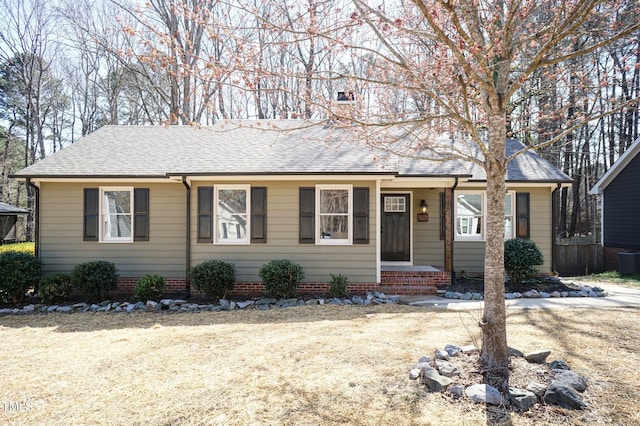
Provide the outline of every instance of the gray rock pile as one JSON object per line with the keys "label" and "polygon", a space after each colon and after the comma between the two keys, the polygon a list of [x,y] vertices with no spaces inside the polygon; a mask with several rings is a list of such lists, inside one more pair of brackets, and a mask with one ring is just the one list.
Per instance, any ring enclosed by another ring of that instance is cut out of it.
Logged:
{"label": "gray rock pile", "polygon": [[368,292],[365,296],[355,295],[349,298],[342,299],[336,298],[319,298],[305,299],[297,298],[285,299],[265,298],[236,301],[221,299],[218,303],[212,304],[195,303],[181,299],[163,299],[158,302],[150,300],[146,302],[120,302],[107,300],[97,304],[83,303],[78,303],[67,305],[61,305],[29,304],[22,307],[6,308],[0,309],[0,315],[10,315],[87,312],[94,313],[102,312],[115,313],[152,312],[172,313],[181,312],[211,312],[256,309],[264,310],[311,305],[364,305],[362,306],[396,303],[396,299],[380,292]]}
{"label": "gray rock pile", "polygon": [[552,351],[544,349],[525,354],[515,349],[510,348],[510,356],[519,356],[525,359],[528,363],[548,365],[553,374],[553,378],[549,384],[544,384],[531,381],[524,389],[511,387],[506,394],[502,394],[497,388],[486,384],[474,384],[467,386],[456,382],[456,378],[462,375],[461,369],[455,362],[456,358],[464,354],[477,353],[478,349],[473,346],[465,346],[461,347],[449,344],[443,349],[437,349],[433,356],[422,356],[417,363],[410,368],[409,379],[418,380],[430,392],[441,392],[448,393],[456,399],[465,397],[475,402],[503,406],[510,406],[514,409],[525,412],[537,404],[557,405],[564,408],[581,410],[588,406],[579,395],[587,389],[587,381],[583,376],[571,370],[564,361],[558,360],[547,363],[547,359]]}
{"label": "gray rock pile", "polygon": [[[505,299],[509,300],[525,298],[556,298],[579,297],[606,297],[607,295],[606,291],[599,287],[578,286],[577,284],[571,282],[566,284],[571,284],[580,288],[572,291],[559,291],[547,292],[534,289],[529,290],[522,293],[518,292],[511,292],[505,293]],[[446,291],[443,295],[444,297],[449,299],[472,300],[483,300],[484,295],[481,293]]]}

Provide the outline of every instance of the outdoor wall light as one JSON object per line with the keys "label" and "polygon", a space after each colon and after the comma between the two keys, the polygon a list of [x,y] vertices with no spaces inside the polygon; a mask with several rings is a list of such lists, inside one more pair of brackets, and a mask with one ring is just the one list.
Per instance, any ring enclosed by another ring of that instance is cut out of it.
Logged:
{"label": "outdoor wall light", "polygon": [[426,201],[426,200],[422,199],[420,203],[421,212],[426,214],[428,205]]}

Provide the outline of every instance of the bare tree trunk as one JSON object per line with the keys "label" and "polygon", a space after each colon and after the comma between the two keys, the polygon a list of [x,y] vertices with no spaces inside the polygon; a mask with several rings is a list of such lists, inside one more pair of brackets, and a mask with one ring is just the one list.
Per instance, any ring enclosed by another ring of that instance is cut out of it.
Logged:
{"label": "bare tree trunk", "polygon": [[484,311],[481,323],[483,338],[481,360],[486,368],[501,370],[502,374],[507,374],[508,358],[508,351],[506,329],[506,316],[504,284],[504,203],[506,188],[506,134],[504,116],[493,117],[489,118],[489,141],[493,158],[485,159],[485,168],[487,176],[487,214],[486,245],[484,271]]}

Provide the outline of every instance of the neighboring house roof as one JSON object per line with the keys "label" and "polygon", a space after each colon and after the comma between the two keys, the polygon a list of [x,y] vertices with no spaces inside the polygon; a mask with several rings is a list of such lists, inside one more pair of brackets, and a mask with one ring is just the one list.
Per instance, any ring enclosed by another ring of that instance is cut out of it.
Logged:
{"label": "neighboring house roof", "polygon": [[[481,166],[457,160],[439,161],[398,157],[350,139],[344,130],[330,125],[299,120],[260,120],[251,122],[230,120],[220,122],[212,126],[197,128],[186,126],[105,126],[62,150],[16,173],[16,178],[155,177],[190,175],[255,175],[278,174],[390,174],[400,176],[461,176],[480,181],[487,179]],[[570,178],[536,153],[530,150],[509,163],[507,181],[570,182]],[[515,152],[524,146],[518,141],[510,138],[507,142],[507,153]]]}
{"label": "neighboring house roof", "polygon": [[640,138],[637,138],[631,145],[606,172],[590,191],[590,194],[601,194],[627,166],[640,152]]}
{"label": "neighboring house roof", "polygon": [[19,208],[5,203],[0,202],[0,216],[13,215],[24,214],[28,214],[28,211]]}

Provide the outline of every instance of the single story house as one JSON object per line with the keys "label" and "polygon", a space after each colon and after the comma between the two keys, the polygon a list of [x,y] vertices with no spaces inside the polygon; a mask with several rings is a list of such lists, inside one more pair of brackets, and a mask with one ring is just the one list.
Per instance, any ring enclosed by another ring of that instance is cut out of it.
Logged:
{"label": "single story house", "polygon": [[618,159],[592,188],[590,193],[594,195],[600,195],[601,209],[601,235],[604,251],[604,262],[605,270],[617,270],[619,265],[619,253],[630,252],[640,252],[640,227],[638,223],[638,211],[640,211],[640,138],[638,138]]}
{"label": "single story house", "polygon": [[6,203],[0,202],[0,243],[14,242],[16,239],[16,224],[19,215],[27,215],[28,211],[19,208]]}
{"label": "single story house", "polygon": [[[44,273],[71,270],[75,264],[91,260],[109,260],[118,267],[121,289],[131,289],[139,277],[149,272],[164,275],[171,290],[190,291],[187,269],[208,259],[219,259],[236,264],[236,293],[255,294],[264,291],[257,271],[272,259],[285,258],[301,264],[307,276],[299,291],[313,293],[327,291],[331,273],[348,276],[351,293],[378,290],[399,294],[434,293],[436,283],[449,283],[454,272],[483,273],[486,208],[486,177],[480,166],[456,160],[436,161],[391,156],[350,139],[330,122],[314,123],[297,120],[225,121],[209,127],[169,126],[106,126],[14,175],[37,188],[39,225],[37,246]],[[508,171],[508,190],[505,206],[505,227],[508,237],[531,238],[546,257],[541,273],[552,273],[552,192],[572,181],[569,177],[531,150],[511,161]],[[515,152],[524,146],[517,140],[508,140],[508,152]]]}

